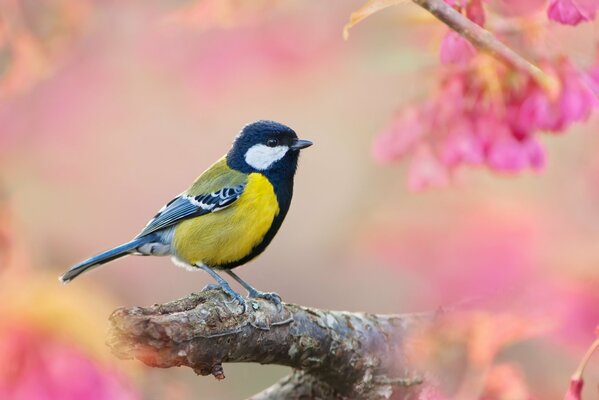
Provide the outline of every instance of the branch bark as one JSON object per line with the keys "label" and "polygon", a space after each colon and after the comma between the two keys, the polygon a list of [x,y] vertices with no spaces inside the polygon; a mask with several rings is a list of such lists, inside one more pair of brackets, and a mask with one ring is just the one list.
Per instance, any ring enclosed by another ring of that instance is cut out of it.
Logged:
{"label": "branch bark", "polygon": [[239,305],[228,303],[228,297],[218,289],[193,294],[173,302],[144,308],[140,307],[118,309],[109,317],[112,325],[107,342],[114,354],[123,359],[137,359],[152,367],[188,366],[200,375],[213,375],[218,379],[224,379],[223,362],[250,362],[288,366],[293,368],[292,374],[250,399],[256,400],[321,398],[326,399],[358,398],[363,399],[417,398],[424,379],[410,364],[407,338],[411,330],[432,319],[433,314],[380,315],[320,310],[286,303],[279,311],[273,304],[263,300],[248,300],[248,310],[242,314]]}

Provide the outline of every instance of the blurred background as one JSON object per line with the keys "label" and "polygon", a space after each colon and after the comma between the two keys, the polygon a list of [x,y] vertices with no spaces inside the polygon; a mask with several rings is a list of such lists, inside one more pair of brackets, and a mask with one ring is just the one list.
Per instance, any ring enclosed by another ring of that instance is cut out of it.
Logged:
{"label": "blurred background", "polygon": [[[450,187],[415,193],[406,189],[406,165],[377,165],[371,154],[372,142],[398,108],[425,98],[435,87],[439,43],[445,28],[409,3],[375,16],[352,29],[349,41],[342,40],[342,28],[361,1],[336,0],[325,2],[273,1],[27,1],[7,0],[0,3],[0,317],[0,398],[15,399],[193,399],[241,399],[261,390],[289,372],[286,368],[248,364],[225,365],[226,381],[197,376],[188,368],[161,370],[114,358],[104,344],[110,311],[119,306],[148,305],[182,297],[212,282],[206,274],[175,268],[168,258],[126,258],[97,270],[63,288],[56,277],[73,263],[134,237],[154,213],[225,152],[243,124],[259,119],[272,119],[287,124],[316,145],[302,153],[293,204],[280,233],[262,256],[237,271],[259,289],[278,292],[285,301],[322,308],[388,313],[431,310],[475,299],[491,299],[502,316],[510,316],[516,333],[503,338],[486,370],[487,399],[560,399],[584,350],[592,342],[599,317],[599,174],[597,120],[592,118],[560,135],[543,137],[548,165],[538,173],[502,175],[479,169],[465,169]],[[587,370],[588,398],[594,398],[599,372],[597,362]],[[573,57],[589,58],[590,49],[573,47]],[[493,382],[507,382],[513,391],[494,389]],[[495,311],[484,315],[492,328],[497,322]],[[461,333],[453,341],[466,343],[471,333]]]}

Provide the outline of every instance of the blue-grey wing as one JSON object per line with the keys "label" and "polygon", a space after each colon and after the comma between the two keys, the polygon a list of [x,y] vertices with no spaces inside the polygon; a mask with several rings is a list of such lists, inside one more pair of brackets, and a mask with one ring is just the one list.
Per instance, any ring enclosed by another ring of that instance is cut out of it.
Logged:
{"label": "blue-grey wing", "polygon": [[186,194],[182,194],[172,200],[163,207],[146,226],[137,237],[144,236],[171,226],[185,219],[196,217],[221,210],[233,204],[241,195],[245,188],[245,183],[232,187],[226,187],[214,192],[191,196]]}

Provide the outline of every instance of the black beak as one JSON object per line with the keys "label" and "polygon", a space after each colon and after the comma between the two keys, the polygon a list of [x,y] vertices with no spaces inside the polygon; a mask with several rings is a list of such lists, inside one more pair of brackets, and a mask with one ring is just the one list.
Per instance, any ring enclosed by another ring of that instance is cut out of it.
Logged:
{"label": "black beak", "polygon": [[308,140],[296,139],[295,139],[291,145],[290,148],[293,150],[298,150],[306,148],[312,145],[314,143]]}

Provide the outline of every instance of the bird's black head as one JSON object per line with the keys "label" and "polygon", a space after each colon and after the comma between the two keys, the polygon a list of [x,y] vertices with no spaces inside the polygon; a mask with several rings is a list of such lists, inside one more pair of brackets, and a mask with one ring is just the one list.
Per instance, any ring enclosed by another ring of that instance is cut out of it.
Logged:
{"label": "bird's black head", "polygon": [[296,133],[290,128],[282,124],[272,121],[262,120],[246,125],[235,140],[231,149],[227,155],[227,162],[230,167],[245,173],[258,172],[272,176],[276,174],[292,178],[296,169],[300,150],[313,144],[309,141],[298,139]]}

